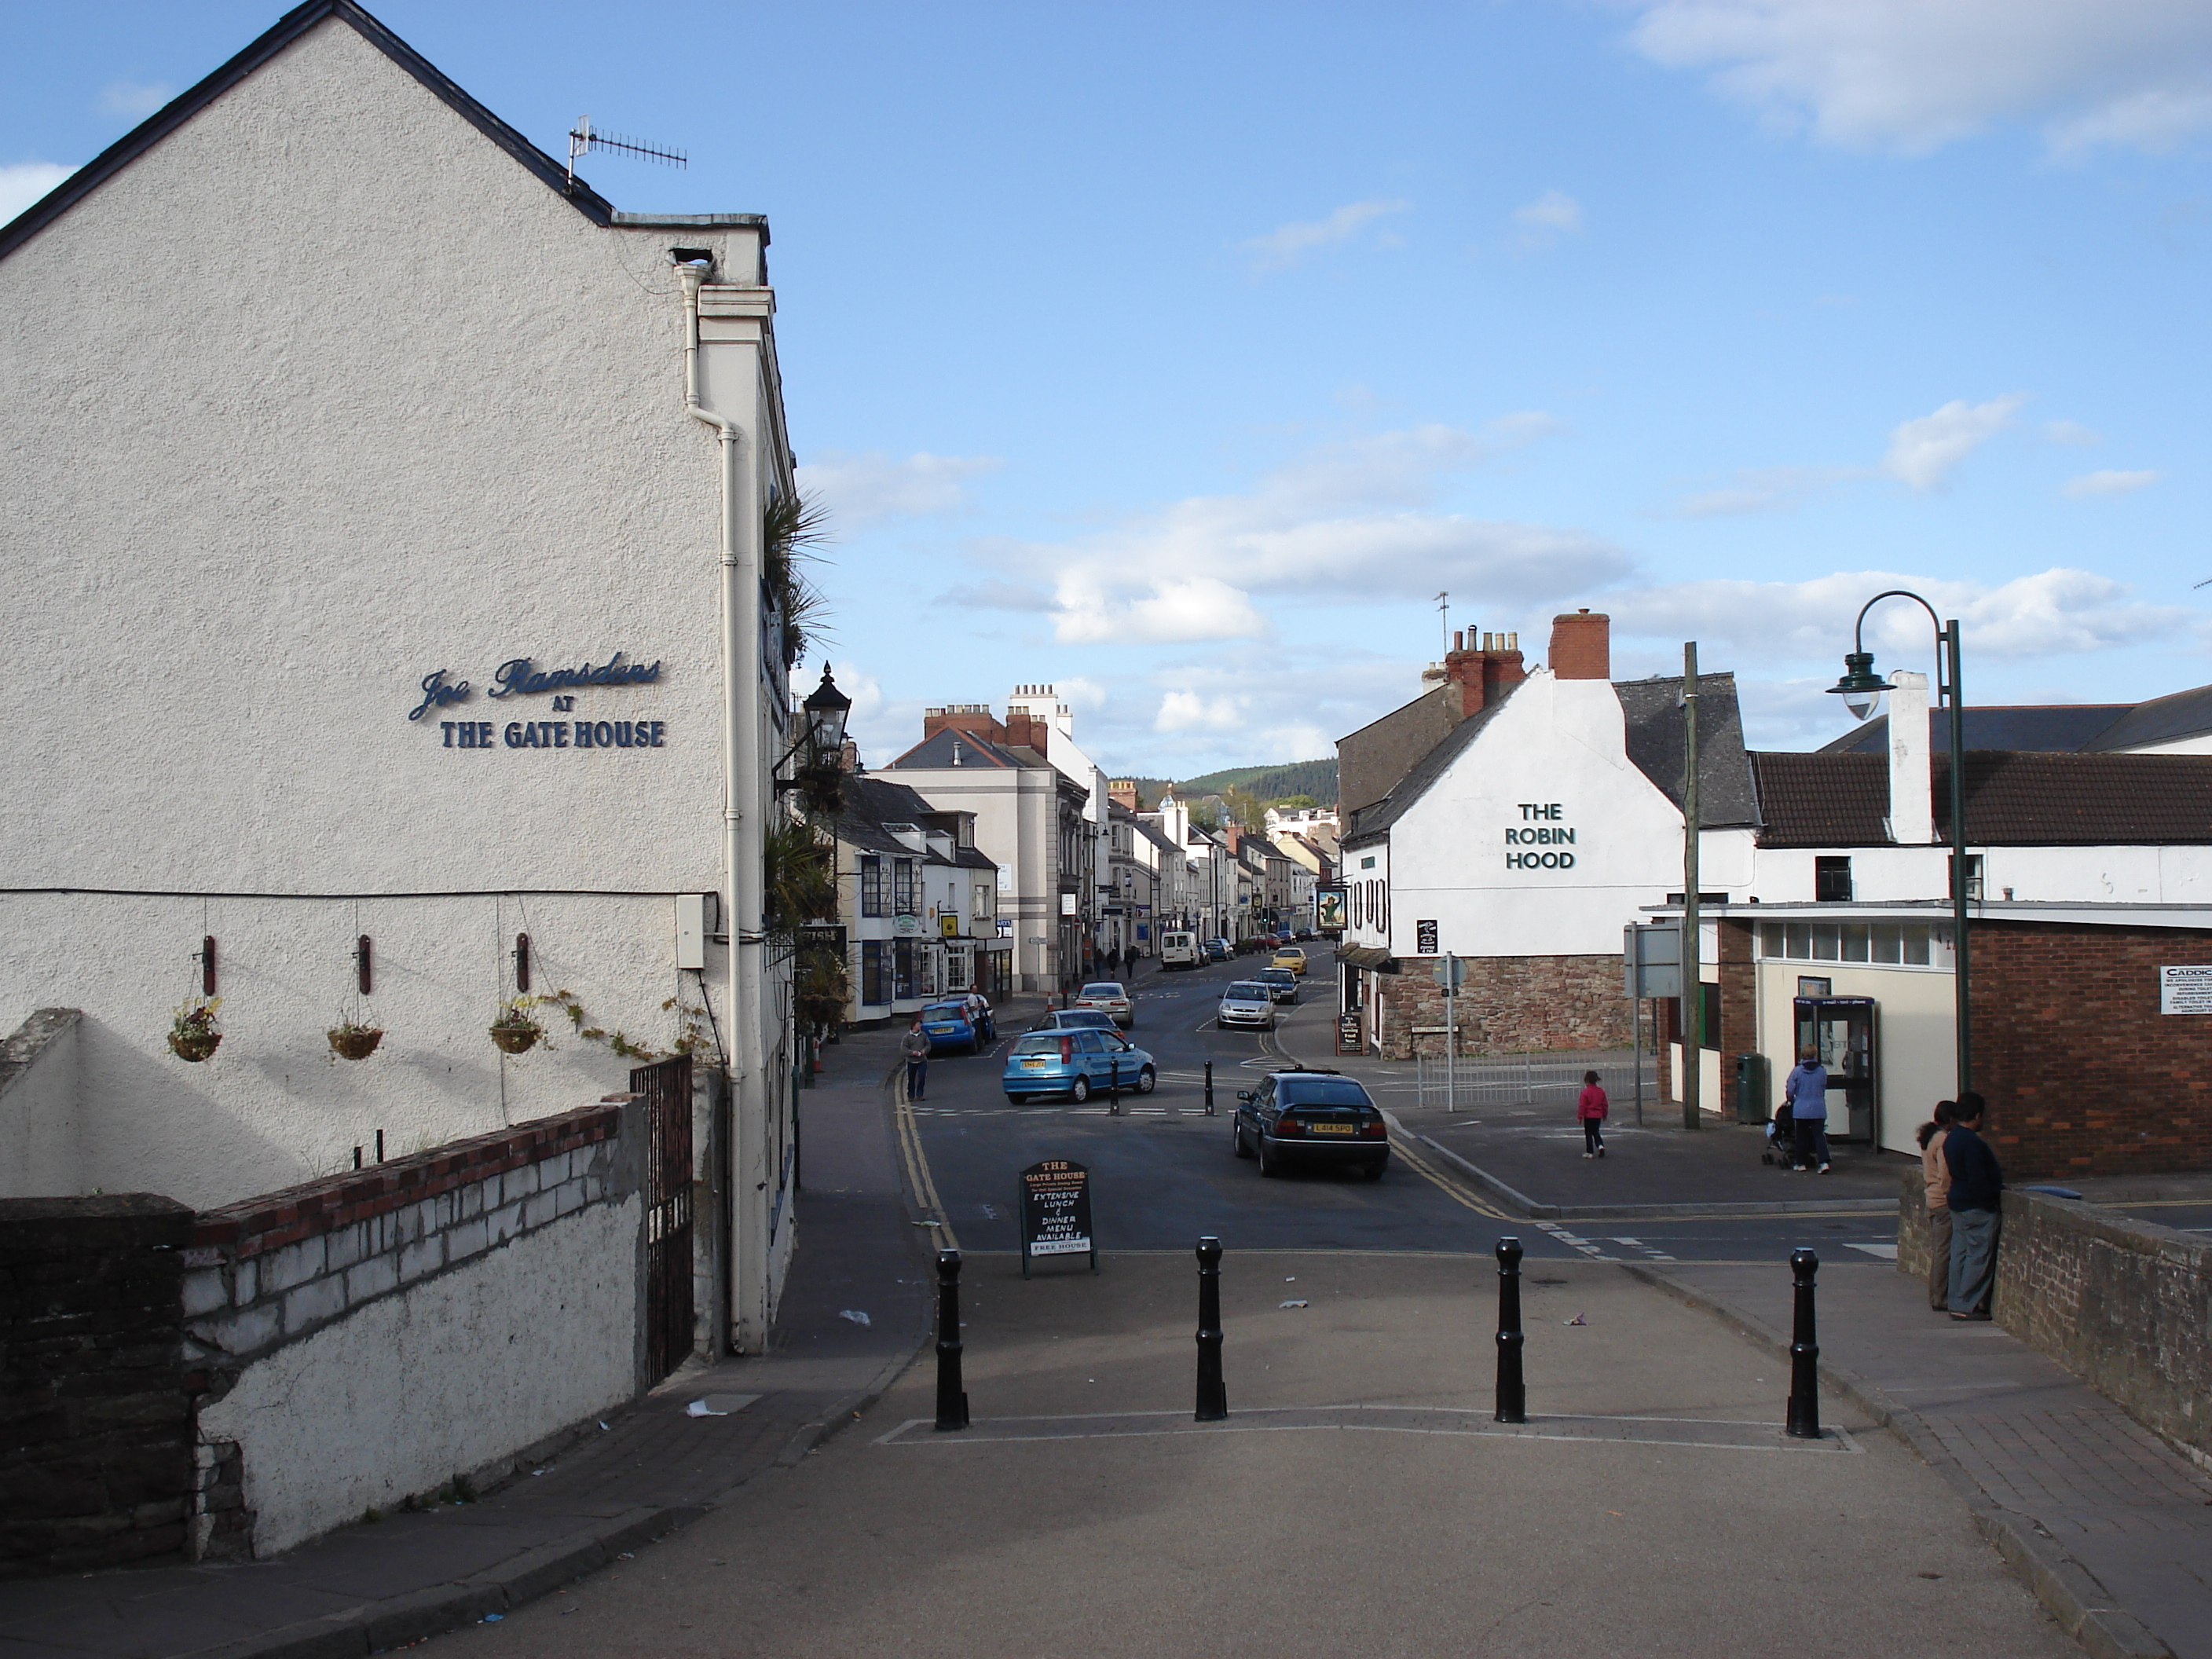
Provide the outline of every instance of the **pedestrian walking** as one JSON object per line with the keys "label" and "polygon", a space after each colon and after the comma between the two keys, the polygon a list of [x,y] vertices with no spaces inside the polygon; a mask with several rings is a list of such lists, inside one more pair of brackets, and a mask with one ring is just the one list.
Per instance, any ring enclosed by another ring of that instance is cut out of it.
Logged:
{"label": "pedestrian walking", "polygon": [[1954,1101],[1938,1102],[1931,1120],[1917,1132],[1923,1155],[1929,1257],[1926,1279],[1930,1309],[1944,1312],[1948,1307],[1950,1245],[1954,1227],[1947,1194],[1951,1178],[1941,1151],[1952,1126],[1956,1109]]}
{"label": "pedestrian walking", "polygon": [[907,1074],[907,1097],[911,1101],[923,1099],[926,1091],[926,1081],[931,1052],[930,1042],[918,1016],[901,1042],[901,1051],[906,1059]]}
{"label": "pedestrian walking", "polygon": [[1585,1071],[1576,1111],[1585,1137],[1584,1158],[1602,1158],[1606,1152],[1601,1127],[1609,1110],[1608,1100],[1595,1071]]}
{"label": "pedestrian walking", "polygon": [[1829,1172],[1830,1163],[1826,1133],[1828,1073],[1814,1047],[1804,1048],[1799,1060],[1785,1080],[1784,1092],[1792,1121],[1794,1144],[1792,1170],[1802,1172],[1810,1167],[1821,1175]]}
{"label": "pedestrian walking", "polygon": [[1995,1262],[2001,1225],[2002,1175],[1997,1158],[1979,1134],[1986,1105],[1979,1094],[1966,1091],[1957,1101],[1954,1123],[1943,1139],[1942,1155],[1950,1176],[1946,1197],[1952,1218],[1948,1300],[1953,1320],[1985,1322],[1991,1319]]}

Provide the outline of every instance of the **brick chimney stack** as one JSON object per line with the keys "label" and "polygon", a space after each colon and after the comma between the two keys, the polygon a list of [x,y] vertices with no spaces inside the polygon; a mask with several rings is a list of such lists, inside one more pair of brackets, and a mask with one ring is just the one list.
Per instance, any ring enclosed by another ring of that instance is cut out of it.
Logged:
{"label": "brick chimney stack", "polygon": [[923,742],[948,729],[966,732],[994,744],[1007,742],[1006,733],[987,704],[967,704],[925,708]]}
{"label": "brick chimney stack", "polygon": [[1609,680],[1609,617],[1603,613],[1594,614],[1585,608],[1574,614],[1556,616],[1554,619],[1549,649],[1549,665],[1555,678],[1561,680]]}
{"label": "brick chimney stack", "polygon": [[1142,811],[1142,807],[1138,786],[1133,780],[1109,780],[1108,793],[1110,799],[1133,813]]}
{"label": "brick chimney stack", "polygon": [[1459,686],[1461,693],[1460,718],[1464,719],[1481,712],[1497,696],[1502,687],[1526,678],[1523,655],[1517,645],[1517,634],[1507,632],[1481,632],[1479,649],[1469,642],[1477,637],[1471,630],[1455,630],[1454,648],[1445,658],[1445,678]]}

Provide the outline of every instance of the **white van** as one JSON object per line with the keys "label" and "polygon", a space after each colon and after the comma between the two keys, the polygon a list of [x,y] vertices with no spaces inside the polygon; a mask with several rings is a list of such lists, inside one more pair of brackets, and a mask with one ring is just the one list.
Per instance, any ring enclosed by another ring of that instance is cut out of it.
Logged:
{"label": "white van", "polygon": [[1189,932],[1165,932],[1159,936],[1160,958],[1164,970],[1196,969],[1204,959],[1195,934]]}

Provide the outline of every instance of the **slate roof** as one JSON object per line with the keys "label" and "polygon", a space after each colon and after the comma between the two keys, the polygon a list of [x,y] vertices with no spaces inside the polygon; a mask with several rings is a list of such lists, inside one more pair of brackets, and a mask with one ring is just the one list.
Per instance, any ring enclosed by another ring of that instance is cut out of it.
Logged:
{"label": "slate roof", "polygon": [[[1966,757],[1966,838],[1976,846],[2212,844],[2212,756],[2055,753],[2011,750],[1968,751]],[[1889,845],[1881,823],[1888,810],[1887,760],[1885,755],[1759,753],[1751,757],[1764,823],[1759,844],[1769,847]],[[1938,753],[1930,767],[1938,838],[1950,836],[1948,756]]]}
{"label": "slate roof", "polygon": [[178,130],[200,111],[326,21],[349,26],[591,222],[600,226],[758,226],[766,241],[766,220],[752,214],[681,216],[621,214],[580,179],[569,181],[566,162],[540,149],[434,66],[354,0],[309,0],[289,12],[242,51],[125,134],[0,230],[0,259],[3,259],[140,155]]}
{"label": "slate roof", "polygon": [[1048,766],[1048,763],[1028,748],[994,744],[972,733],[947,727],[933,735],[890,763],[885,770],[949,769],[954,765],[953,750],[956,744],[961,751],[958,765],[1007,769]]}
{"label": "slate roof", "polygon": [[2212,685],[2177,692],[2139,704],[2124,713],[2085,747],[2094,750],[2108,751],[2212,732]]}
{"label": "slate roof", "polygon": [[[2093,741],[2134,708],[2126,704],[1966,707],[1963,720],[1965,747],[1971,750],[2007,750],[2030,752],[2075,752],[2100,745]],[[1816,751],[1826,754],[1850,753],[1887,755],[1888,717],[1885,713],[1855,726]],[[1928,712],[1931,750],[1948,753],[1949,744],[1948,710],[1931,708]]]}
{"label": "slate roof", "polygon": [[918,823],[936,811],[915,788],[875,777],[849,775],[842,781],[842,807],[833,827],[839,840],[860,850],[912,856],[915,851],[881,827],[887,823]]}
{"label": "slate roof", "polygon": [[[1735,683],[1731,672],[1698,677],[1699,821],[1705,829],[1753,826],[1759,822],[1759,804],[1745,748]],[[1613,683],[1624,710],[1627,757],[1679,810],[1685,803],[1686,712],[1680,705],[1681,676]]]}

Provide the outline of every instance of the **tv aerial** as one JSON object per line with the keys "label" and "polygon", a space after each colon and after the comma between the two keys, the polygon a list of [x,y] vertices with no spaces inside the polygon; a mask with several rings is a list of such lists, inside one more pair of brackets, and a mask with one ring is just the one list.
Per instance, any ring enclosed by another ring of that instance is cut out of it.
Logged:
{"label": "tv aerial", "polygon": [[569,132],[568,183],[572,189],[575,182],[574,167],[578,158],[593,153],[616,153],[680,168],[688,168],[688,158],[683,151],[623,136],[594,131],[588,115],[580,117],[576,127]]}

